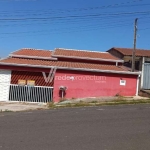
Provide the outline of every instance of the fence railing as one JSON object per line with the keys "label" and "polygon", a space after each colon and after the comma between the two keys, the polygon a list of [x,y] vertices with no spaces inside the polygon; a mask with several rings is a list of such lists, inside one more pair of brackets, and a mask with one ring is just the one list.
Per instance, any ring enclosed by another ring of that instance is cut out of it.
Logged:
{"label": "fence railing", "polygon": [[150,75],[150,63],[145,63],[144,66],[143,81],[143,87],[141,88],[146,89],[150,89],[150,79],[149,81]]}
{"label": "fence railing", "polygon": [[49,87],[37,86],[24,86],[12,85],[11,83],[9,93],[9,101],[13,101],[28,102],[45,103],[51,102],[53,99],[53,87]]}

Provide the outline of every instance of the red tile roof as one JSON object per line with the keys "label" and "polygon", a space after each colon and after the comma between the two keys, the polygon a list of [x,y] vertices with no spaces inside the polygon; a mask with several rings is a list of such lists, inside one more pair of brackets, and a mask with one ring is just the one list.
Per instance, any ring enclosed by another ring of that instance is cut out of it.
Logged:
{"label": "red tile roof", "polygon": [[35,67],[35,65],[40,68],[41,67],[45,67],[49,68],[53,66],[60,68],[61,67],[71,69],[86,69],[90,70],[92,69],[97,70],[101,71],[99,70],[103,70],[118,71],[129,72],[127,68],[119,66],[111,65],[94,64],[84,63],[69,62],[61,61],[40,60],[30,59],[16,58],[12,58],[11,57],[1,60],[0,61],[0,65],[4,64],[7,65],[5,64],[12,65],[25,65],[25,66],[29,65],[29,67]]}
{"label": "red tile roof", "polygon": [[114,56],[107,52],[100,52],[96,51],[98,52],[92,51],[80,50],[64,49],[58,48],[53,52],[52,56],[57,57],[64,57],[68,58],[67,57],[71,58],[73,57],[79,59],[91,59],[98,60],[113,61],[122,61],[122,60]]}
{"label": "red tile roof", "polygon": [[11,52],[11,56],[16,56],[17,55],[21,57],[24,56],[29,56],[36,57],[45,58],[43,57],[49,58],[47,57],[51,58],[52,51],[48,50],[42,50],[27,48],[23,48],[19,50],[12,53]]}
{"label": "red tile roof", "polygon": [[[131,48],[117,48],[115,47],[107,51],[109,52],[111,50],[115,50],[126,56],[132,56],[132,53],[133,49]],[[142,56],[145,57],[143,56],[147,57],[150,57],[150,50],[138,49],[136,49],[136,56],[140,56],[138,57]]]}

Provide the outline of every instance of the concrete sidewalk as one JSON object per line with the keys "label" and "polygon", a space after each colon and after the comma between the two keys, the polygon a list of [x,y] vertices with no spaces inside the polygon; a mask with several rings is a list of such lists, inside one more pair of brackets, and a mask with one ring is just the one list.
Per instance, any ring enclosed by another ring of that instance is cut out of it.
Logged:
{"label": "concrete sidewalk", "polygon": [[47,106],[43,104],[36,104],[28,103],[14,102],[0,102],[0,112],[4,112],[5,110],[5,112],[12,111],[16,112],[17,111],[23,111],[34,110],[47,109]]}
{"label": "concrete sidewalk", "polygon": [[[46,104],[38,103],[32,103],[16,102],[0,102],[0,112],[4,112],[5,110],[5,112],[14,111],[12,112],[21,111],[37,110],[44,109],[48,109],[48,106]],[[57,103],[56,106],[57,104],[61,105],[61,104],[63,105],[69,103],[75,104],[80,102],[82,102],[80,101],[89,103],[92,102],[106,102],[110,101],[110,102],[115,100],[119,100],[121,98],[121,100],[144,100],[149,99],[149,98],[137,96],[133,96],[135,97],[104,97],[94,98],[95,97],[91,98],[75,99],[68,100],[61,102]]]}
{"label": "concrete sidewalk", "polygon": [[99,97],[85,98],[74,99],[62,101],[63,102],[59,102],[59,104],[74,103],[78,103],[82,101],[83,102],[88,102],[86,103],[95,102],[110,102],[116,100],[129,100],[127,101],[132,100],[146,100],[150,99],[150,98],[146,97],[137,96],[123,97],[119,97],[115,96],[117,97],[111,96],[109,97],[107,96],[103,97]]}

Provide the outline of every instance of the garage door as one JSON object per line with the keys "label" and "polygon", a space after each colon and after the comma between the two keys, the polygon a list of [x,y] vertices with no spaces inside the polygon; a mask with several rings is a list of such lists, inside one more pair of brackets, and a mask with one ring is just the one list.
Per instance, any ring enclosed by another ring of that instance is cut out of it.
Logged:
{"label": "garage door", "polygon": [[9,70],[0,70],[0,101],[8,101],[9,97],[9,90],[11,78],[11,71]]}

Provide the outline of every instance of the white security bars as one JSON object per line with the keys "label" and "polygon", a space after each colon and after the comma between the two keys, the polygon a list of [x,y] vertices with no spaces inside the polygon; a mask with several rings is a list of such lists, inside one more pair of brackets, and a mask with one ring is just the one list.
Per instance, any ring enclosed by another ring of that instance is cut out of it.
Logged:
{"label": "white security bars", "polygon": [[53,87],[37,86],[22,86],[14,85],[10,85],[9,100],[9,101],[13,101],[28,102],[43,103],[47,103],[52,101],[53,99]]}

